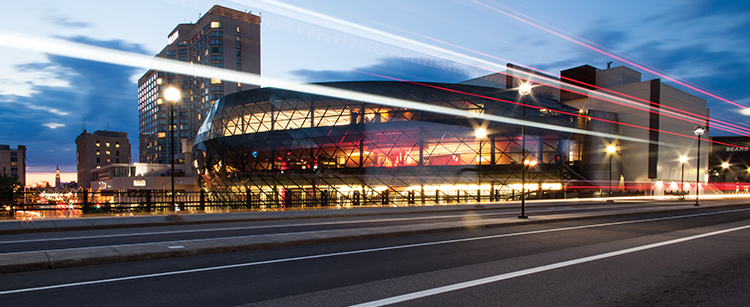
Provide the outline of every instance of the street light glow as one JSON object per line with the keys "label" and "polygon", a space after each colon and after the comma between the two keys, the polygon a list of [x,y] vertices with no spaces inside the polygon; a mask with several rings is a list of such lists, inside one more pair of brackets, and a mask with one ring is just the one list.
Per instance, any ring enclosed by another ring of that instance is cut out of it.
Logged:
{"label": "street light glow", "polygon": [[680,163],[684,163],[687,162],[688,159],[687,156],[681,156],[679,159]]}
{"label": "street light glow", "polygon": [[724,161],[721,165],[723,169],[724,168],[725,169],[729,167],[729,163],[725,162]]}
{"label": "street light glow", "polygon": [[173,102],[173,103],[179,100],[181,95],[180,92],[180,91],[173,87],[170,87],[165,90],[165,98],[169,101]]}
{"label": "street light glow", "polygon": [[524,96],[529,94],[531,91],[531,86],[529,82],[524,82],[522,83],[521,83],[518,89],[519,93]]}
{"label": "street light glow", "polygon": [[478,138],[482,138],[486,137],[487,133],[486,129],[482,128],[478,128],[475,132],[476,137]]}
{"label": "street light glow", "polygon": [[610,146],[607,147],[606,151],[611,154],[615,152],[616,150],[615,146],[610,145]]}
{"label": "street light glow", "polygon": [[704,134],[705,130],[706,129],[700,126],[698,126],[697,128],[696,126],[694,133],[696,134],[694,135],[700,136]]}

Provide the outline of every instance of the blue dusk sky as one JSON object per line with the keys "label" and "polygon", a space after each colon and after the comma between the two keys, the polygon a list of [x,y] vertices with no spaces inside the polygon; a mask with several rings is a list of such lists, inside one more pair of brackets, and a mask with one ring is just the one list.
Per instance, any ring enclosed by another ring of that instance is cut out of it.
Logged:
{"label": "blue dusk sky", "polygon": [[[107,130],[128,132],[135,159],[138,151],[137,79],[146,71],[143,67],[123,66],[60,55],[59,50],[49,51],[34,47],[35,42],[55,40],[149,56],[156,54],[166,45],[167,36],[178,23],[194,22],[215,4],[261,15],[262,76],[296,83],[342,80],[375,80],[384,77],[421,81],[458,82],[495,72],[486,66],[466,65],[453,56],[436,55],[434,47],[503,67],[509,62],[556,74],[561,70],[587,64],[604,69],[611,60],[614,66],[624,65],[643,72],[643,80],[659,78],[665,83],[707,100],[713,118],[750,128],[740,106],[750,106],[750,25],[750,1],[671,0],[591,1],[405,0],[356,1],[328,0],[259,1],[149,0],[113,1],[3,1],[0,7],[4,13],[0,23],[0,125],[0,144],[27,145],[27,182],[47,179],[59,163],[64,181],[76,180],[75,138],[85,127],[87,131]],[[730,135],[722,131],[711,131],[711,135]],[[10,38],[25,37],[23,42]]]}

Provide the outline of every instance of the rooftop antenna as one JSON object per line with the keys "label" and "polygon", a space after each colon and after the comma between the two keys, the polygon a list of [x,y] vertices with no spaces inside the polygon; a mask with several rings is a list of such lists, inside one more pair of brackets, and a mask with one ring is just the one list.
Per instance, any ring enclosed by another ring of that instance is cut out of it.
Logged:
{"label": "rooftop antenna", "polygon": [[611,63],[612,65],[613,61],[609,61],[608,63],[607,61],[607,69],[610,69],[611,67]]}

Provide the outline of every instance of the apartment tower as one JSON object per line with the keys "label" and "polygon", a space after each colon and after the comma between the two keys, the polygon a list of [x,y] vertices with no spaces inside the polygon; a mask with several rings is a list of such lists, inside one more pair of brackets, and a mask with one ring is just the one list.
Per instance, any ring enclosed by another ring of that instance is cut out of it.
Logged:
{"label": "apartment tower", "polygon": [[[175,104],[173,112],[175,129],[174,137],[175,153],[182,153],[182,140],[193,141],[212,104],[225,95],[257,87],[256,85],[227,82],[223,80],[175,74],[176,73],[149,70],[139,80],[139,150],[140,162],[149,163],[170,163],[170,146],[171,142],[169,124],[170,103],[164,99],[164,91],[170,86],[181,90],[181,99]],[[215,5],[195,23],[178,24],[167,36],[167,46],[156,56],[177,61],[251,73],[260,75],[260,16]]]}

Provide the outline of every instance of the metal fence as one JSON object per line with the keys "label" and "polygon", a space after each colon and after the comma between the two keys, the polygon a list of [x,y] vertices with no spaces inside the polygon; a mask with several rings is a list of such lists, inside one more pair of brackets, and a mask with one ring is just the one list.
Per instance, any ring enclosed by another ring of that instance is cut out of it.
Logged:
{"label": "metal fence", "polygon": [[[320,190],[312,196],[305,193],[296,193],[292,190],[281,193],[255,191],[239,192],[175,191],[174,202],[170,190],[161,190],[99,191],[95,192],[73,191],[50,193],[31,191],[0,196],[5,211],[9,217],[31,214],[38,216],[78,216],[84,214],[107,214],[111,215],[130,214],[163,214],[176,211],[199,212],[222,212],[246,210],[267,210],[368,207],[382,206],[443,205],[453,204],[520,200],[521,195],[520,191],[494,190],[432,190],[428,191],[412,190],[388,190],[363,194],[357,191]],[[547,199],[573,197],[595,197],[606,196],[600,190],[556,191],[533,190],[526,192],[527,199]],[[645,191],[621,191],[616,195],[644,195]]]}

